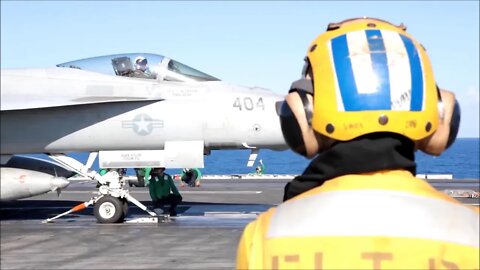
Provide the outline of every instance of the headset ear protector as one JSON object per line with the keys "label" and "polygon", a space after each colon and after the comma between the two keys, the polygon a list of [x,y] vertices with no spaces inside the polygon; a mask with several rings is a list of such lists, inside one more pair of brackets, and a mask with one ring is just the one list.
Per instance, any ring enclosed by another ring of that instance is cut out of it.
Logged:
{"label": "headset ear protector", "polygon": [[[449,148],[455,141],[458,134],[460,124],[461,114],[460,106],[453,93],[444,90],[440,90],[439,86],[436,86],[437,90],[438,100],[439,100],[438,104],[438,108],[441,122],[440,121],[440,125],[448,126],[448,137],[445,143],[445,149]],[[453,108],[448,110],[448,119],[446,119],[445,112],[445,106],[442,99],[442,92],[450,101],[450,106],[453,101]]]}
{"label": "headset ear protector", "polygon": [[431,155],[439,155],[448,148],[455,142],[459,129],[461,117],[461,112],[459,104],[452,92],[440,90],[437,85],[438,103],[438,107],[440,122],[435,132],[429,136],[415,143],[419,150]]}
{"label": "headset ear protector", "polygon": [[317,154],[319,150],[319,141],[312,127],[313,107],[313,89],[311,80],[303,78],[292,83],[290,90],[283,103],[280,110],[280,122],[283,135],[287,144],[294,152],[310,158]]}

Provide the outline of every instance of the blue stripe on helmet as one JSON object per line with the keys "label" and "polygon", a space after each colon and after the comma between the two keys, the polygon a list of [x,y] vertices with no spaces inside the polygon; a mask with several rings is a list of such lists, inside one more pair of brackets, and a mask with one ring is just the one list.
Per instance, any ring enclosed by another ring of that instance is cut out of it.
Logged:
{"label": "blue stripe on helmet", "polygon": [[332,39],[331,43],[334,63],[337,79],[345,110],[346,111],[381,110],[391,110],[390,89],[388,71],[387,58],[383,41],[380,30],[366,30],[366,32],[372,64],[372,68],[376,75],[379,81],[376,92],[372,93],[358,93],[358,89],[355,80],[355,75],[353,71],[348,48],[347,36],[343,35]]}
{"label": "blue stripe on helmet", "polygon": [[360,110],[356,106],[357,89],[351,63],[349,57],[349,52],[348,48],[346,35],[342,35],[335,38],[331,40],[331,46],[333,57],[334,66],[340,91],[344,105],[346,111],[355,111]]}
{"label": "blue stripe on helmet", "polygon": [[411,103],[410,105],[411,111],[421,111],[423,104],[423,72],[420,59],[419,54],[416,48],[411,39],[403,35],[400,35],[406,49],[408,56],[410,65],[411,79]]}

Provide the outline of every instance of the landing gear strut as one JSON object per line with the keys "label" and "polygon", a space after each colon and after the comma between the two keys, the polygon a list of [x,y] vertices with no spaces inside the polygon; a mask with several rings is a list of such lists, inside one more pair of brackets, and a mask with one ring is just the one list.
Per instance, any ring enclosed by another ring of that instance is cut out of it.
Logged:
{"label": "landing gear strut", "polygon": [[[98,223],[119,223],[123,222],[128,213],[128,202],[132,203],[148,213],[151,217],[158,217],[156,213],[148,209],[147,207],[130,195],[128,190],[124,188],[126,185],[122,175],[115,171],[111,171],[103,176],[101,176],[95,171],[90,169],[74,159],[64,155],[56,154],[50,156],[50,157],[63,165],[80,174],[100,183],[97,195],[93,197],[90,201],[80,204],[65,212],[52,218],[46,219],[44,223],[48,222],[70,213],[84,209],[91,205],[94,205],[94,214]],[[89,157],[89,161],[93,158]]]}

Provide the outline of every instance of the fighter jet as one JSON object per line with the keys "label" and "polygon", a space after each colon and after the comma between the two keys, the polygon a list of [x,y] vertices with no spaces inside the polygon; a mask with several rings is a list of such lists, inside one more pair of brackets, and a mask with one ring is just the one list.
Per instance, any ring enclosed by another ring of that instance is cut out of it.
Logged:
{"label": "fighter jet", "polygon": [[[54,68],[32,69],[1,69],[1,171],[2,191],[5,183],[15,181],[27,170],[39,172],[39,163],[25,156],[17,157],[16,166],[9,166],[8,162],[16,154],[46,153],[54,160],[57,167],[84,176],[101,183],[97,196],[87,203],[95,206],[95,214],[98,222],[109,223],[122,221],[126,214],[125,206],[129,200],[152,215],[156,215],[129,194],[121,175],[105,177],[90,168],[98,156],[100,168],[125,168],[156,167],[177,168],[204,167],[203,156],[214,150],[229,149],[251,149],[248,166],[253,165],[259,149],[285,150],[287,146],[281,133],[277,111],[283,96],[263,88],[242,86],[230,84],[165,56],[145,53],[133,53],[96,57],[59,64]],[[66,155],[72,152],[90,152],[86,165]],[[51,191],[51,177],[39,177],[35,181],[48,183]],[[57,180],[58,189],[64,188]]]}

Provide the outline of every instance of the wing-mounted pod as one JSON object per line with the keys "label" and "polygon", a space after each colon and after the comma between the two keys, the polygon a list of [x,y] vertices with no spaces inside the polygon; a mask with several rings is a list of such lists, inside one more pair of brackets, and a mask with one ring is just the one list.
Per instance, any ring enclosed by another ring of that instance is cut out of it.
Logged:
{"label": "wing-mounted pod", "polygon": [[69,184],[69,182],[66,178],[73,176],[75,173],[54,162],[38,158],[22,156],[13,156],[0,168],[1,172],[1,188],[0,200],[5,201],[21,199],[43,194],[51,191],[55,191],[59,194],[62,189],[66,188]]}
{"label": "wing-mounted pod", "polygon": [[34,171],[58,177],[68,178],[73,176],[77,173],[55,162],[44,159],[33,157],[18,155],[13,155],[6,163],[2,164],[2,167],[6,167],[22,169]]}

